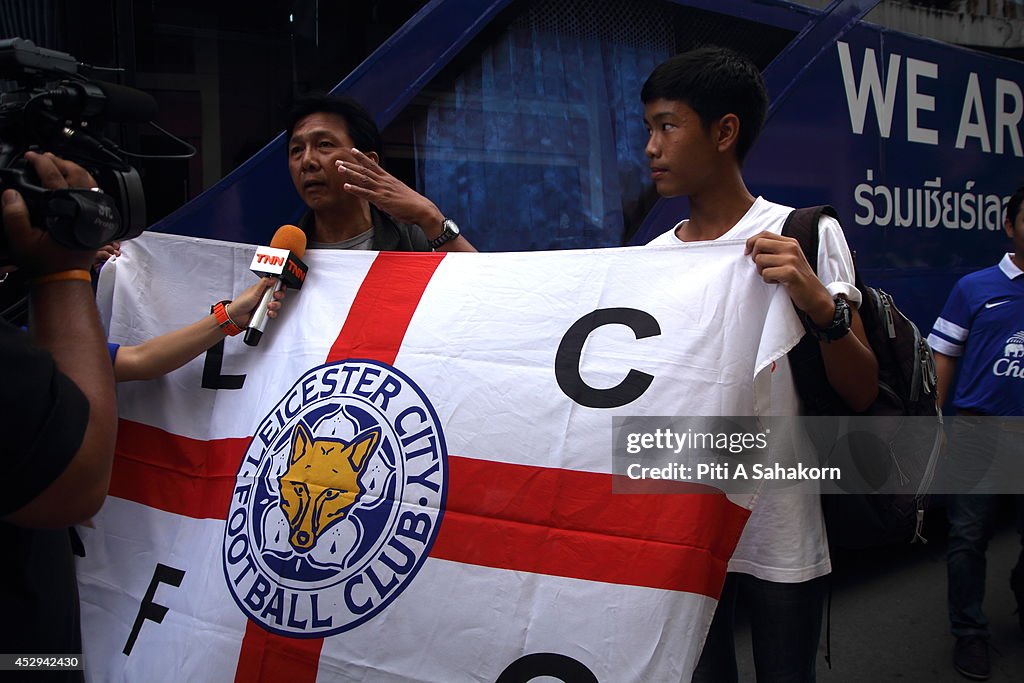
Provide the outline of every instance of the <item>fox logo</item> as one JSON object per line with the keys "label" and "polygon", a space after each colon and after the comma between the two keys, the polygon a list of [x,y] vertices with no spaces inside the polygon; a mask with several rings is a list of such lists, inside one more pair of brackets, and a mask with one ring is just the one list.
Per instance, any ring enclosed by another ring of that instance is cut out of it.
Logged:
{"label": "fox logo", "polygon": [[290,528],[290,543],[298,551],[309,551],[324,531],[344,518],[348,510],[364,492],[359,479],[381,439],[381,430],[375,427],[360,434],[350,444],[335,438],[315,438],[303,424],[299,423],[294,428],[288,469],[280,478],[281,508],[288,520]]}
{"label": "fox logo", "polygon": [[258,423],[239,468],[224,529],[223,558],[226,585],[241,612],[271,632],[290,637],[325,637],[356,628],[382,612],[414,579],[429,554],[443,519],[448,487],[447,449],[440,421],[426,394],[408,377],[390,365],[371,360],[349,359],[314,367],[303,374]]}

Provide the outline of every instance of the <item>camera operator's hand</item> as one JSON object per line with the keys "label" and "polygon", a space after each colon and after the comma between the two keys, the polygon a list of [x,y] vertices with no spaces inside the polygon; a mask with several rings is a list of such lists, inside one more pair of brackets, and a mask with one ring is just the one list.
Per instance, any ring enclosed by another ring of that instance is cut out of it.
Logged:
{"label": "camera operator's hand", "polygon": [[[30,225],[28,209],[21,195],[14,190],[5,190],[2,196],[4,226],[10,247],[20,268],[32,277],[68,270],[87,270],[91,268],[95,258],[95,252],[69,249],[55,242],[45,230]],[[42,185],[48,189],[87,188],[96,187],[96,182],[88,172],[78,165],[50,154],[27,152],[26,158],[38,176]]]}
{"label": "camera operator's hand", "polygon": [[[92,517],[103,502],[109,485],[117,418],[111,362],[95,302],[89,274],[95,255],[95,250],[72,250],[57,244],[45,230],[31,225],[25,201],[15,190],[6,190],[2,195],[3,223],[16,264],[30,277],[30,344],[20,339],[18,354],[3,360],[23,374],[20,393],[8,397],[8,410],[0,413],[0,421],[8,431],[25,430],[30,437],[21,456],[29,459],[14,470],[32,473],[34,486],[47,485],[21,507],[3,516],[3,520],[24,527],[63,527]],[[26,157],[45,188],[95,187],[95,180],[80,166],[49,154],[28,153]],[[65,408],[73,403],[75,386],[87,403],[87,411]],[[69,379],[74,386],[57,392],[56,387],[67,385]],[[39,443],[50,445],[34,450],[30,446]],[[49,352],[52,360],[39,353],[39,348]]]}

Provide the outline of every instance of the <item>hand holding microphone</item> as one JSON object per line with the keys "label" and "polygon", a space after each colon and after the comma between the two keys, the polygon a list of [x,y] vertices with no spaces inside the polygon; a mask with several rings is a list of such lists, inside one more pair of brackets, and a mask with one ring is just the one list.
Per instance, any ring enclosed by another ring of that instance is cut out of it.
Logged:
{"label": "hand holding microphone", "polygon": [[301,229],[293,225],[283,225],[276,231],[269,247],[258,247],[249,268],[260,277],[273,277],[278,280],[277,285],[267,289],[260,303],[253,314],[245,333],[244,341],[247,345],[256,346],[262,337],[267,323],[267,305],[273,300],[275,292],[280,290],[283,285],[296,289],[300,288],[305,279],[308,268],[301,260],[306,248],[306,235]]}

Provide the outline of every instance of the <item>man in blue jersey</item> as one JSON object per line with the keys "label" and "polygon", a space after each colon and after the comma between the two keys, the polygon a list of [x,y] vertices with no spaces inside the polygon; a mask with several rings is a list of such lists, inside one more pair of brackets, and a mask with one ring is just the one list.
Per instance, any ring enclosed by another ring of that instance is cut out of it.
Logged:
{"label": "man in blue jersey", "polygon": [[[954,665],[961,674],[975,680],[986,680],[990,675],[988,622],[982,610],[986,566],[985,553],[991,535],[996,499],[991,493],[998,482],[1008,481],[999,471],[1000,465],[1013,462],[1013,451],[1023,451],[1024,436],[1013,429],[1020,421],[999,421],[992,417],[1024,416],[1024,305],[1024,186],[1015,191],[1007,205],[1004,229],[1013,242],[1014,252],[1005,254],[999,264],[965,276],[955,285],[928,339],[935,352],[938,375],[938,399],[942,405],[959,364],[960,370],[951,402],[957,414],[950,436],[950,487],[956,487],[949,501],[948,602],[952,633],[956,638]],[[1024,603],[1024,551],[1010,578],[1020,608]],[[1017,525],[1024,542],[1024,501],[1016,495]]]}

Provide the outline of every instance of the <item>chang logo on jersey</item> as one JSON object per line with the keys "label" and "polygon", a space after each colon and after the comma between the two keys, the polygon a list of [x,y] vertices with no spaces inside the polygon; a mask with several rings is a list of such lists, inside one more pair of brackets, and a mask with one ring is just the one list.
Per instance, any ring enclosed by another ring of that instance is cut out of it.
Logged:
{"label": "chang logo on jersey", "polygon": [[412,581],[431,548],[441,522],[447,492],[447,457],[443,435],[435,412],[424,394],[410,379],[389,365],[369,360],[348,360],[311,369],[292,387],[261,422],[240,466],[226,523],[223,551],[225,577],[230,591],[243,612],[272,632],[295,637],[322,637],[352,629],[377,615]]}
{"label": "chang logo on jersey", "polygon": [[1013,377],[1019,379],[1024,379],[1024,329],[1010,337],[1005,344],[1002,358],[998,359],[993,366],[993,372],[996,376]]}

